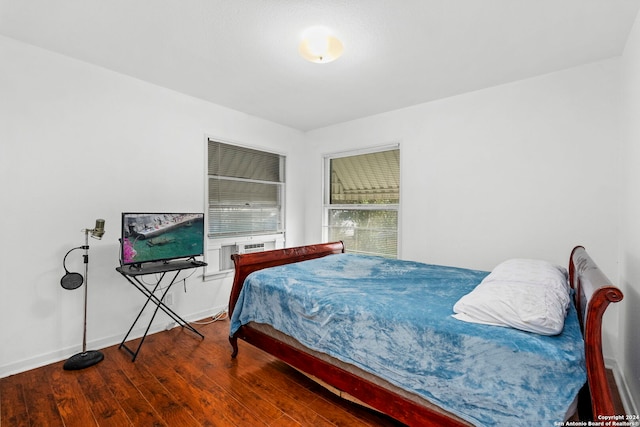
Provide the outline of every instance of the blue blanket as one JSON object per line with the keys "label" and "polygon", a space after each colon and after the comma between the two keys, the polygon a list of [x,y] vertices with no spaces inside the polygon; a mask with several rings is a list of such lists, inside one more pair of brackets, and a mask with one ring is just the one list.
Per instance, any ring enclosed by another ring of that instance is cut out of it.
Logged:
{"label": "blue blanket", "polygon": [[359,367],[420,396],[477,425],[522,425],[524,421],[546,426],[563,421],[566,411],[586,380],[583,342],[575,309],[571,307],[562,334],[555,336],[544,336],[507,328],[467,323],[452,318],[454,302],[478,285],[487,272],[352,254],[340,254],[253,272],[246,280],[231,319],[231,336],[244,324],[253,321],[270,325],[308,347]]}

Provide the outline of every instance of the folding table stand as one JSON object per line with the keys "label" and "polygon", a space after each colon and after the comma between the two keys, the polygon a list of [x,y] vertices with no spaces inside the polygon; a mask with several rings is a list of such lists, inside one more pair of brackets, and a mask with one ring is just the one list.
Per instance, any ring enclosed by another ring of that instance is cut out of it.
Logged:
{"label": "folding table stand", "polygon": [[[176,261],[164,263],[156,265],[126,266],[117,267],[116,270],[135,287],[147,297],[147,300],[140,311],[120,345],[119,348],[124,348],[132,357],[132,362],[135,360],[159,309],[161,309],[179,325],[190,330],[204,339],[204,336],[183,319],[164,303],[164,297],[169,291],[181,272],[185,270],[206,266],[205,262],[186,260],[188,261]],[[129,348],[125,343],[142,314],[150,302],[156,306],[152,316],[139,344],[135,351]],[[141,276],[149,275],[152,274],[160,275],[154,285],[146,285],[140,280]],[[175,273],[172,278],[170,274],[168,278],[172,279],[164,289],[160,286],[167,273]],[[160,298],[155,294],[159,289],[162,291]]]}

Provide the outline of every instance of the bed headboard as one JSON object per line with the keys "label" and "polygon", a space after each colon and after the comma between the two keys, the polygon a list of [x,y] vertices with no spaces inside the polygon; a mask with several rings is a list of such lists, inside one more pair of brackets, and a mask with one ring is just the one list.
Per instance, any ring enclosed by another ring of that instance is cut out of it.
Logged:
{"label": "bed headboard", "polygon": [[602,350],[602,318],[608,305],[613,302],[620,302],[623,298],[623,294],[620,289],[612,285],[610,281],[591,258],[583,246],[577,246],[572,250],[569,262],[569,278],[571,287],[575,290],[575,301],[584,337],[588,387],[590,394],[592,417],[596,420],[598,415],[616,415],[607,379]]}
{"label": "bed headboard", "polygon": [[245,279],[251,273],[265,268],[322,257],[331,254],[344,253],[345,249],[343,241],[280,249],[241,255],[235,254],[231,256],[234,262],[235,269],[234,284],[231,292],[229,306],[229,315],[231,315]]}

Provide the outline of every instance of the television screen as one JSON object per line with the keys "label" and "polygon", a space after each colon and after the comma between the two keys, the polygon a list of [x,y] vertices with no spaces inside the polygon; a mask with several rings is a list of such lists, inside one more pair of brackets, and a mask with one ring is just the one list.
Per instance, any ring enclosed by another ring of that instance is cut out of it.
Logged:
{"label": "television screen", "polygon": [[122,213],[121,256],[121,265],[127,265],[161,261],[183,258],[190,258],[203,255],[204,239],[204,213]]}

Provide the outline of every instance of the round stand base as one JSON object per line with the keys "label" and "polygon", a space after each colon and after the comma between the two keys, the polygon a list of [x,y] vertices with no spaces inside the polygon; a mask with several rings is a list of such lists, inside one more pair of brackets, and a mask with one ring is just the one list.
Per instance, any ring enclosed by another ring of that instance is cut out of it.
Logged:
{"label": "round stand base", "polygon": [[63,366],[64,370],[78,370],[86,368],[94,365],[98,363],[104,359],[104,355],[99,351],[87,351],[80,353],[76,354],[71,357],[65,362]]}

